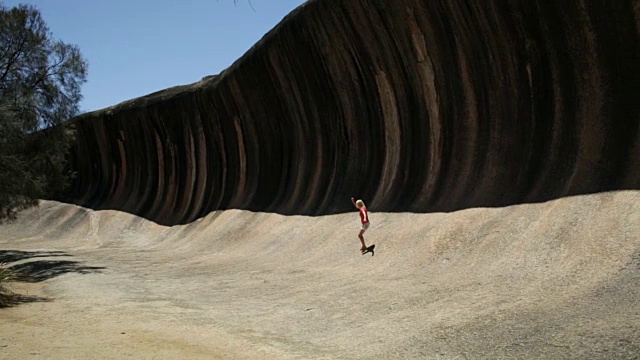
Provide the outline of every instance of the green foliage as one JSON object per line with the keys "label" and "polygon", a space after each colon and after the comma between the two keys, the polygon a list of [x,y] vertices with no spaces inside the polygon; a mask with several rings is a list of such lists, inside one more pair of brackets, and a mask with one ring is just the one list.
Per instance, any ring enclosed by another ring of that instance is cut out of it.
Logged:
{"label": "green foliage", "polygon": [[34,6],[22,5],[9,9],[0,3],[0,220],[14,215],[15,211],[35,204],[37,199],[50,196],[61,191],[67,182],[65,156],[72,139],[72,131],[67,127],[61,125],[64,121],[76,115],[81,98],[80,87],[86,80],[87,64],[77,47],[53,39],[51,34],[39,11]]}

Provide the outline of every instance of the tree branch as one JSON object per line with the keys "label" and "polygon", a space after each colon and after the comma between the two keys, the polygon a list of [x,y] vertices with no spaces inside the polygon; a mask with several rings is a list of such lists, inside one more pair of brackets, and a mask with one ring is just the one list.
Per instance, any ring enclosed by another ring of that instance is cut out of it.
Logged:
{"label": "tree branch", "polygon": [[4,82],[6,77],[11,69],[12,65],[17,61],[21,54],[22,54],[24,45],[25,45],[27,36],[23,36],[21,40],[17,50],[12,54],[7,63],[7,66],[3,74],[0,78],[0,83]]}

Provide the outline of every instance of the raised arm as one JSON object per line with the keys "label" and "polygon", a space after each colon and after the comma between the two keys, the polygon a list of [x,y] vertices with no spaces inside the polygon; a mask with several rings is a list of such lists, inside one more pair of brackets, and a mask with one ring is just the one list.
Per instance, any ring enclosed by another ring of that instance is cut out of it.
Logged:
{"label": "raised arm", "polygon": [[357,208],[356,202],[355,201],[353,197],[351,197],[352,204]]}

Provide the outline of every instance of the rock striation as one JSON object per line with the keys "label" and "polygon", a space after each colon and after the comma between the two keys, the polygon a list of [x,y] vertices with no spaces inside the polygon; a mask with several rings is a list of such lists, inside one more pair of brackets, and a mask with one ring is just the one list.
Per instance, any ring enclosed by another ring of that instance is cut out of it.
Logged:
{"label": "rock striation", "polygon": [[72,119],[78,135],[70,159],[77,178],[65,200],[87,207],[127,211],[166,225],[190,222],[214,210],[234,208],[288,214],[319,215],[349,210],[349,196],[362,197],[372,211],[450,211],[471,207],[495,207],[619,189],[640,189],[640,133],[638,105],[640,12],[634,0],[552,2],[531,0],[470,2],[455,0],[310,0],[293,12],[229,69],[191,85],[172,88]]}

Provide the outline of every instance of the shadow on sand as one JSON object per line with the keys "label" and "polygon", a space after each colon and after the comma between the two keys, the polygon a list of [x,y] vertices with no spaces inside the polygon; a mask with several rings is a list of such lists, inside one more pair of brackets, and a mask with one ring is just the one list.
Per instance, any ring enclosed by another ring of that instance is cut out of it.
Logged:
{"label": "shadow on sand", "polygon": [[[84,274],[97,273],[106,268],[105,267],[85,266],[80,262],[71,260],[47,259],[53,257],[70,257],[73,255],[60,251],[30,251],[8,250],[0,250],[0,264],[9,264],[3,267],[12,273],[11,282],[18,282],[35,283],[47,280],[62,275],[70,273]],[[31,302],[50,301],[46,298],[35,296],[29,296],[17,294],[10,294],[4,301],[0,301],[0,307],[8,307]],[[29,261],[11,265],[11,263],[35,258],[44,258],[37,260]]]}
{"label": "shadow on sand", "polygon": [[0,309],[5,308],[16,306],[21,304],[39,302],[47,302],[51,300],[44,297],[28,295],[24,295],[12,293],[7,294],[0,294]]}
{"label": "shadow on sand", "polygon": [[70,254],[60,251],[30,251],[8,250],[0,250],[0,263],[10,263],[32,258],[39,257],[50,257],[71,256]]}

